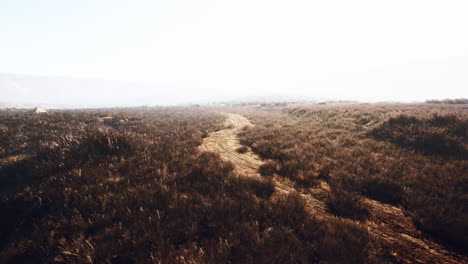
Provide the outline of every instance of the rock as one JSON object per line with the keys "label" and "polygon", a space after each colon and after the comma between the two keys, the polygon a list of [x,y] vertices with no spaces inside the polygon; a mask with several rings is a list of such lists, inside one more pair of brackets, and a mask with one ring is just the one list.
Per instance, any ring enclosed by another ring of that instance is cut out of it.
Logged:
{"label": "rock", "polygon": [[103,122],[107,124],[109,124],[113,122],[114,117],[110,116],[105,116],[103,117],[98,117],[98,122]]}
{"label": "rock", "polygon": [[366,126],[370,126],[375,124],[377,122],[373,121],[371,121],[366,124],[364,125]]}
{"label": "rock", "polygon": [[40,114],[47,113],[47,110],[41,107],[38,107],[34,108],[31,112],[31,113],[36,114]]}

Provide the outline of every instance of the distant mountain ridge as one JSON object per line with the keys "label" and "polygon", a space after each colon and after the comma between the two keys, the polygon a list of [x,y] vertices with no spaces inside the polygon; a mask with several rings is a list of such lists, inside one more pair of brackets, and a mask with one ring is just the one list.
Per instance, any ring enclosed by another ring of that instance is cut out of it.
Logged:
{"label": "distant mountain ridge", "polygon": [[102,107],[119,106],[133,106],[145,104],[149,104],[154,105],[167,103],[170,96],[170,91],[163,91],[162,96],[158,97],[150,96],[144,96],[144,91],[156,91],[158,88],[153,85],[127,82],[68,77],[42,76],[34,76],[18,74],[4,73],[0,73],[0,106],[5,107],[32,108],[40,105],[58,108]]}
{"label": "distant mountain ridge", "polygon": [[192,98],[188,95],[170,88],[159,87],[155,85],[116,81],[100,80],[83,78],[50,76],[36,76],[7,73],[0,73],[0,108],[33,108],[39,106],[47,108],[79,108],[102,107],[119,107],[149,105],[147,106],[162,105],[211,104],[235,104],[253,102],[288,102],[315,103],[326,100],[302,96],[284,95],[266,95],[229,97],[209,96],[205,99]]}

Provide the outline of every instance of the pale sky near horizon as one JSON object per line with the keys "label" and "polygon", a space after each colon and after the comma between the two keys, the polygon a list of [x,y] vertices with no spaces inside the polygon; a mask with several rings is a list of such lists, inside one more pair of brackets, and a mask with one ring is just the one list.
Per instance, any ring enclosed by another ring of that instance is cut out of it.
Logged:
{"label": "pale sky near horizon", "polygon": [[[152,88],[142,91],[142,96],[154,96],[164,90],[191,98],[237,97],[275,94],[337,99],[352,99],[372,101],[385,100],[417,100],[468,97],[468,1],[439,0],[352,1],[242,0],[233,1],[207,0],[170,0],[161,1],[139,0],[128,1],[118,0],[0,0],[0,72],[16,73],[32,75],[81,77],[112,80],[121,80],[151,84]],[[120,92],[122,97],[133,92],[129,90]]]}

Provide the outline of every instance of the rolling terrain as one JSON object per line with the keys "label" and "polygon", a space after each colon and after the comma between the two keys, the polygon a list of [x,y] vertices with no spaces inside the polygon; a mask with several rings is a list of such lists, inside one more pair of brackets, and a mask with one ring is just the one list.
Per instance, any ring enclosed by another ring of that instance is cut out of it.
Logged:
{"label": "rolling terrain", "polygon": [[[417,229],[412,221],[401,208],[366,198],[365,203],[369,206],[371,214],[368,221],[363,224],[382,245],[392,251],[392,255],[401,263],[467,263],[468,259],[451,251],[429,239]],[[250,121],[241,115],[229,113],[225,122],[225,129],[212,133],[203,140],[200,150],[214,152],[220,154],[221,158],[234,164],[234,171],[245,177],[262,177],[258,171],[263,162],[258,155],[249,150],[243,154],[236,151],[242,146],[237,135],[243,128],[248,127],[255,129]],[[285,178],[276,176],[274,180],[276,195],[286,195],[292,192],[299,192],[302,198],[306,201],[307,211],[311,214],[326,218],[336,217],[326,210],[325,200],[330,188],[326,182],[322,181],[315,188],[299,188]]]}
{"label": "rolling terrain", "polygon": [[309,105],[265,104],[261,109],[254,106],[224,107],[178,107],[51,111],[40,114],[17,110],[0,112],[0,214],[0,262],[5,263],[458,263],[468,263],[463,246],[466,241],[467,112],[463,105],[426,104],[416,105]]}

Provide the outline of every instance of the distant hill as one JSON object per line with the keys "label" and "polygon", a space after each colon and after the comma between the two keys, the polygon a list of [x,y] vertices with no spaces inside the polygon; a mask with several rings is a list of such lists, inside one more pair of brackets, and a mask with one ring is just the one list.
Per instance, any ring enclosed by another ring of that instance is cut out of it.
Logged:
{"label": "distant hill", "polygon": [[[96,107],[119,106],[129,106],[166,104],[175,103],[170,101],[172,96],[169,91],[159,92],[157,87],[151,85],[127,82],[65,77],[43,76],[34,76],[5,73],[0,73],[0,84],[1,100],[0,107],[32,108],[38,106],[42,106],[58,108]],[[149,91],[153,92],[154,96],[145,96]]]}
{"label": "distant hill", "polygon": [[280,95],[266,95],[264,96],[248,96],[236,98],[229,100],[222,100],[218,102],[214,102],[214,104],[231,105],[257,105],[268,103],[303,103],[314,104],[318,102],[318,100],[314,98],[310,97],[302,96]]}

